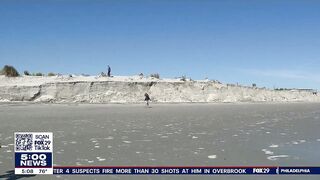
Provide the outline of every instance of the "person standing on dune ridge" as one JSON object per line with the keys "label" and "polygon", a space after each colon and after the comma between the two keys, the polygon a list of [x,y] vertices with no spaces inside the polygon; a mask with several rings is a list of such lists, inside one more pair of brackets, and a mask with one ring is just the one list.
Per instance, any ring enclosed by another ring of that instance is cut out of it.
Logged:
{"label": "person standing on dune ridge", "polygon": [[110,77],[111,75],[111,68],[108,64],[108,69],[107,76]]}

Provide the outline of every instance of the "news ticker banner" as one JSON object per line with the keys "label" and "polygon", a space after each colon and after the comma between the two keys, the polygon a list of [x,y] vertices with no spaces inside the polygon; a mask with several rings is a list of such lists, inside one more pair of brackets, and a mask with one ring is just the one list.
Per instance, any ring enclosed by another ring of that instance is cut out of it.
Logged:
{"label": "news ticker banner", "polygon": [[180,166],[167,167],[159,166],[152,166],[140,167],[136,166],[124,167],[100,166],[82,167],[78,166],[70,167],[63,166],[59,167],[54,167],[54,174],[65,175],[320,175],[320,167],[259,167],[248,167],[244,166],[238,167],[224,166],[220,167],[202,166],[194,166],[190,167]]}
{"label": "news ticker banner", "polygon": [[53,134],[50,132],[17,132],[14,134],[15,140],[15,174],[46,174],[69,175],[320,175],[320,167],[297,167],[299,166],[292,167],[270,166],[228,166],[88,166],[57,166],[53,167]]}

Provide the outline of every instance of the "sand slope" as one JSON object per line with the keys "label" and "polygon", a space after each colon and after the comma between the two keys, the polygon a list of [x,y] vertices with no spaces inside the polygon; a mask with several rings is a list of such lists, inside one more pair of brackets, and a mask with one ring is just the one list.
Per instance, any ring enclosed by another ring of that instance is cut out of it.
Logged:
{"label": "sand slope", "polygon": [[255,88],[242,86],[221,84],[220,82],[206,80],[198,81],[183,81],[179,79],[164,79],[148,78],[136,76],[118,76],[114,77],[76,76],[72,77],[66,76],[40,77],[34,76],[26,76],[11,78],[0,76],[0,101],[21,101],[44,102],[73,102],[96,103],[138,103],[143,102],[145,92],[150,94],[152,101],[157,102],[177,103],[180,102],[294,102],[298,101],[309,102],[320,102],[320,96],[314,95],[310,92],[304,91],[276,91],[263,88]]}

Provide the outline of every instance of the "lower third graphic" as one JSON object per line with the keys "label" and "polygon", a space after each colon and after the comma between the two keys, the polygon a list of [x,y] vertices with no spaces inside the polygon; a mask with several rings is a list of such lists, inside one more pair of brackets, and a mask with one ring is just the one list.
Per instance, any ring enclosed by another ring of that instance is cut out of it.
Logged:
{"label": "lower third graphic", "polygon": [[17,132],[14,134],[15,140],[15,174],[53,174],[53,165],[52,161],[53,157],[52,158],[53,150],[53,134],[50,132]]}

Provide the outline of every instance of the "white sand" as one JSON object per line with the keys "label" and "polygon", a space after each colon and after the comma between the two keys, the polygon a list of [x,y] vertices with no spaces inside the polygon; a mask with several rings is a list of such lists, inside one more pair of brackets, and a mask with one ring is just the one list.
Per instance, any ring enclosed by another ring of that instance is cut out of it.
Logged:
{"label": "white sand", "polygon": [[302,102],[320,102],[320,96],[314,95],[310,92],[304,91],[276,91],[263,88],[255,88],[236,85],[228,85],[219,83],[215,81],[203,80],[190,81],[192,80],[183,81],[179,79],[159,79],[147,77],[133,76],[120,76],[110,77],[88,76],[75,76],[71,77],[65,76],[54,76],[50,77],[44,76],[24,76],[12,78],[0,76],[0,102],[21,101],[68,103],[71,102],[96,103],[142,103],[144,100],[144,93],[149,93],[153,102],[175,103],[188,102]]}

